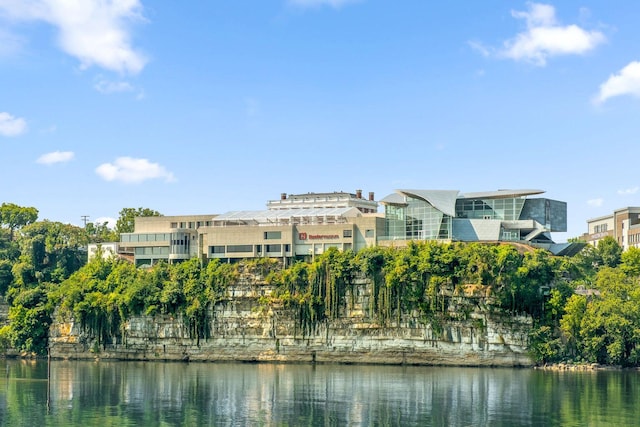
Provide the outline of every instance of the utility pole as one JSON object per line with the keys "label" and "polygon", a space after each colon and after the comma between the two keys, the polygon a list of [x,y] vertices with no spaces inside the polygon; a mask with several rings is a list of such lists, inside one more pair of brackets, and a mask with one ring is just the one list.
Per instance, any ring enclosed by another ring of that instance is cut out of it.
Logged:
{"label": "utility pole", "polygon": [[89,218],[89,216],[87,215],[82,215],[81,218],[83,221],[85,229]]}

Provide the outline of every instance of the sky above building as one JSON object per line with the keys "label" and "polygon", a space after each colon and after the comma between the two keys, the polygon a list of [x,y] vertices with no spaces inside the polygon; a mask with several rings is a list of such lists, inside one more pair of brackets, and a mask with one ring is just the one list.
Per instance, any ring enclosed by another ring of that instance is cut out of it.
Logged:
{"label": "sky above building", "polygon": [[509,189],[542,189],[546,197],[568,203],[568,232],[555,237],[560,241],[587,232],[586,220],[611,213],[616,208],[640,205],[635,159],[640,153],[640,25],[640,2],[590,0],[547,3],[488,1],[281,0],[202,2],[123,0],[0,0],[0,201],[38,208],[39,218],[79,225],[115,217],[125,207],[154,209],[166,215],[223,213],[232,210],[259,210],[281,194],[362,190],[380,199],[398,189],[459,190],[463,193]]}

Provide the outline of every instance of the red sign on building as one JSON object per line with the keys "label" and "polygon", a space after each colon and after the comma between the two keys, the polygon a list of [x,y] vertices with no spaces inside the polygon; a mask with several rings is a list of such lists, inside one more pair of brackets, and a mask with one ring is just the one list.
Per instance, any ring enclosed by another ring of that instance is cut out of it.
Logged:
{"label": "red sign on building", "polygon": [[307,240],[307,233],[305,232],[300,232],[298,238],[299,236],[299,240]]}

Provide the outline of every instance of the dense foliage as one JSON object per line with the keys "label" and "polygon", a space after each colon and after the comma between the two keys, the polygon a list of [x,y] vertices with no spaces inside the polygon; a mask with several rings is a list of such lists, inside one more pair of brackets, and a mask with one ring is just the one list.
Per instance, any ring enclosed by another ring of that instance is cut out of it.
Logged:
{"label": "dense foliage", "polygon": [[[3,203],[0,207],[0,298],[9,304],[9,324],[0,328],[0,349],[12,347],[22,351],[43,354],[47,349],[49,328],[56,301],[53,296],[57,295],[62,284],[86,264],[88,243],[98,243],[111,240],[119,240],[119,235],[104,224],[89,223],[84,228],[46,220],[38,221],[38,210],[32,207],[24,207],[11,203]],[[122,211],[121,223],[126,223],[131,212],[138,212],[130,208]],[[145,213],[156,214],[155,211],[141,210]]]}
{"label": "dense foliage", "polygon": [[539,289],[553,287],[562,288],[568,270],[562,258],[553,257],[544,250],[532,250],[521,253],[513,245],[466,244],[460,243],[412,242],[405,248],[372,247],[361,250],[357,254],[330,249],[311,263],[298,263],[285,270],[273,273],[269,277],[269,281],[278,286],[274,297],[297,311],[299,325],[303,333],[309,332],[323,319],[339,317],[342,309],[349,303],[347,291],[357,279],[367,279],[371,285],[368,314],[382,324],[399,323],[405,314],[416,313],[436,331],[445,320],[464,317],[469,313],[452,312],[452,301],[471,285],[476,285],[492,295],[493,310],[514,314],[527,314],[537,318],[543,316],[545,295]]}
{"label": "dense foliage", "polygon": [[[226,287],[245,272],[261,275],[277,290],[262,300],[263,307],[278,304],[291,310],[296,315],[299,335],[309,334],[324,321],[341,317],[355,303],[355,284],[367,281],[370,285],[365,314],[381,325],[396,325],[410,315],[431,326],[437,334],[446,320],[467,318],[469,313],[459,305],[460,296],[470,289],[479,289],[488,297],[485,309],[506,316],[529,315],[535,323],[530,336],[530,353],[540,363],[564,361],[640,366],[640,248],[631,248],[624,252],[613,238],[604,238],[597,247],[587,246],[575,257],[554,257],[547,251],[506,244],[413,242],[405,248],[370,247],[356,253],[332,249],[308,262],[297,262],[283,269],[274,260],[264,259],[235,264],[213,261],[203,264],[197,258],[174,265],[160,263],[150,268],[137,268],[125,261],[97,257],[86,264],[86,244],[115,238],[119,234],[102,224],[91,224],[83,228],[51,221],[37,221],[37,210],[4,203],[0,209],[0,295],[9,305],[9,325],[0,328],[0,348],[12,347],[22,351],[46,354],[49,327],[55,310],[62,317],[73,318],[101,345],[127,341],[122,322],[134,315],[176,315],[183,319],[196,343],[210,336],[211,308],[226,295]],[[121,213],[120,230],[130,230],[133,214],[160,215],[153,210],[126,208]]]}

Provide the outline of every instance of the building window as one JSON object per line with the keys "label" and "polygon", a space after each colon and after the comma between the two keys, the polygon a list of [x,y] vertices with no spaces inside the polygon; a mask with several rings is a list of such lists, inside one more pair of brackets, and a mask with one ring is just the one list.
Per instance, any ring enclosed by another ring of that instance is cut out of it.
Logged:
{"label": "building window", "polygon": [[281,231],[266,231],[268,232],[264,232],[264,239],[267,240],[277,239],[281,239]]}
{"label": "building window", "polygon": [[343,238],[351,238],[352,236],[352,230],[343,230]]}
{"label": "building window", "polygon": [[257,245],[255,246],[256,250],[256,253],[261,253],[262,251],[262,245]]}
{"label": "building window", "polygon": [[278,253],[282,251],[282,245],[278,244],[273,244],[269,245],[265,245],[266,247],[266,252],[269,253],[278,252]]}
{"label": "building window", "polygon": [[243,253],[248,252],[252,252],[253,250],[253,246],[251,245],[227,245],[227,252]]}
{"label": "building window", "polygon": [[284,251],[286,252],[290,252],[291,250],[290,244],[285,244],[284,247]]}
{"label": "building window", "polygon": [[178,224],[177,222],[171,222],[170,227],[171,228],[177,228]]}
{"label": "building window", "polygon": [[225,246],[211,246],[210,248],[210,252],[213,254],[221,254],[225,253]]}

